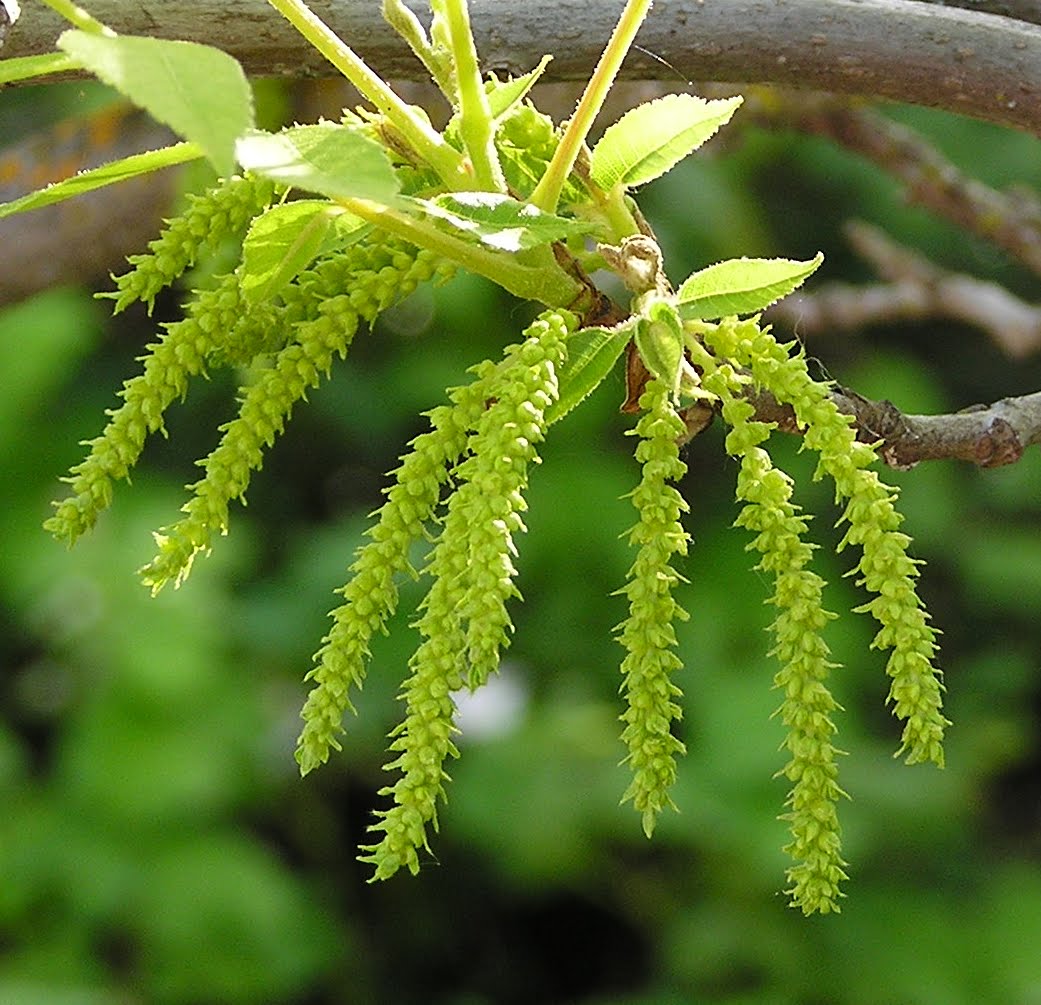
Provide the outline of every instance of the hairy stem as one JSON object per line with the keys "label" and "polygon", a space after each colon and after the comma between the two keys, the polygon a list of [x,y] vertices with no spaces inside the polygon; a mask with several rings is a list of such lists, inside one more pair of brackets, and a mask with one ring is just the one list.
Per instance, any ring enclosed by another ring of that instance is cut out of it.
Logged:
{"label": "hairy stem", "polygon": [[298,31],[303,37],[335,67],[400,130],[422,159],[426,161],[449,187],[455,190],[472,188],[460,156],[422,117],[418,115],[348,46],[300,0],[268,0]]}
{"label": "hairy stem", "polygon": [[480,190],[506,192],[506,183],[494,144],[494,124],[482,80],[468,14],[466,0],[446,0],[445,10],[458,89],[458,101],[460,113],[460,133],[472,165],[475,183]]}
{"label": "hairy stem", "polygon": [[651,5],[651,0],[630,0],[624,10],[571,119],[551,162],[531,197],[531,203],[548,212],[555,211],[563,186],[577,159],[586,138],[639,28]]}
{"label": "hairy stem", "polygon": [[116,33],[70,0],[43,0],[47,5],[77,28],[86,32],[93,34],[115,37]]}
{"label": "hairy stem", "polygon": [[533,265],[521,263],[516,255],[496,252],[443,232],[431,224],[367,199],[349,198],[339,202],[353,214],[419,246],[427,248],[476,274],[484,276],[519,297],[540,302],[550,307],[566,307],[581,313],[583,306],[579,301],[586,292],[581,285],[559,268],[548,249],[534,249],[543,253],[544,264]]}

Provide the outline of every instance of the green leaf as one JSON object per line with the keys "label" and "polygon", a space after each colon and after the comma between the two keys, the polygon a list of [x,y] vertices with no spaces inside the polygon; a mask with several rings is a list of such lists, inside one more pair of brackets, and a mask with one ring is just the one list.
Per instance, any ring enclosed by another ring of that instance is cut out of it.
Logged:
{"label": "green leaf", "polygon": [[677,294],[677,307],[683,320],[710,320],[729,315],[746,315],[756,313],[790,293],[804,282],[822,263],[823,255],[819,252],[813,259],[806,261],[743,258],[725,261],[694,273],[682,284]]}
{"label": "green leaf", "polygon": [[583,328],[573,333],[567,340],[568,356],[558,375],[559,397],[547,411],[547,423],[551,424],[562,418],[585,399],[608,375],[632,338],[635,326],[635,322],[627,322],[612,328],[595,327]]}
{"label": "green leaf", "polygon": [[559,240],[588,233],[594,226],[587,222],[546,213],[534,206],[498,193],[478,192],[462,192],[441,195],[431,200],[410,199],[398,201],[403,208],[416,209],[445,222],[497,250],[514,252],[544,245]]}
{"label": "green leaf", "polygon": [[203,157],[203,151],[194,143],[183,142],[158,150],[134,155],[78,174],[70,178],[6,203],[0,204],[0,219],[9,216],[50,205],[116,183],[167,167],[188,162]]}
{"label": "green leaf", "polygon": [[487,83],[489,107],[494,120],[499,120],[509,113],[528,93],[542,75],[553,56],[545,55],[533,70],[519,77],[501,82],[493,79]]}
{"label": "green leaf", "polygon": [[333,198],[363,198],[386,204],[394,200],[401,186],[389,158],[382,146],[350,128],[330,123],[290,127],[276,134],[252,130],[239,140],[236,150],[239,161],[244,168],[297,188]]}
{"label": "green leaf", "polygon": [[674,398],[678,397],[681,377],[681,368],[684,358],[685,339],[680,320],[675,308],[665,301],[659,300],[650,305],[647,315],[638,319],[634,335],[636,347],[646,367],[654,377],[660,380],[668,387]]}
{"label": "green leaf", "polygon": [[347,243],[369,229],[369,225],[326,200],[301,200],[273,206],[253,221],[243,242],[242,263],[239,268],[243,293],[249,303],[256,304],[274,296],[318,256],[341,243]]}
{"label": "green leaf", "polygon": [[47,53],[38,55],[12,58],[0,61],[0,85],[49,74],[74,70],[81,68],[79,63],[64,53]]}
{"label": "green leaf", "polygon": [[704,142],[729,120],[743,99],[738,97],[716,100],[707,100],[686,94],[671,94],[634,108],[607,129],[592,153],[590,177],[602,189],[609,190],[618,185],[629,187],[648,182],[664,174]]}
{"label": "green leaf", "polygon": [[234,151],[236,138],[253,126],[252,92],[239,63],[221,50],[195,43],[130,36],[103,36],[70,29],[59,37],[57,45],[103,81],[112,86],[184,138],[197,144],[222,177],[232,175],[235,166]]}

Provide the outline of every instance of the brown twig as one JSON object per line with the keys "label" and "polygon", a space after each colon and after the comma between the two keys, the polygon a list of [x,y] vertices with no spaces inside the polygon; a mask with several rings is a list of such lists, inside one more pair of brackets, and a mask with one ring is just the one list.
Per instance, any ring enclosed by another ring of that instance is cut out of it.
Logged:
{"label": "brown twig", "polygon": [[[923,461],[942,459],[968,460],[981,467],[998,467],[1018,461],[1027,447],[1041,441],[1041,392],[1001,400],[989,405],[977,405],[955,413],[936,415],[906,415],[888,400],[872,401],[849,389],[838,388],[832,398],[841,411],[854,417],[859,440],[880,443],[879,455],[886,464],[897,469],[908,469]],[[782,405],[767,392],[752,396],[758,420],[776,423],[783,432],[802,433],[790,406]]]}
{"label": "brown twig", "polygon": [[973,325],[985,332],[1011,358],[1021,359],[1041,347],[1041,307],[1025,303],[1000,285],[963,274],[945,271],[915,252],[896,243],[877,229],[861,222],[850,222],[846,229],[851,243],[861,257],[870,263],[885,282],[861,286],[835,282],[821,285],[808,292],[799,291],[778,303],[767,312],[767,318],[807,337],[837,330],[851,330],[874,324],[930,319],[943,319]]}
{"label": "brown twig", "polygon": [[[622,73],[630,79],[696,79],[747,83],[766,82],[940,107],[1041,134],[1041,27],[1027,19],[982,12],[979,4],[965,2],[971,9],[907,0],[669,0],[658,5],[640,32],[641,51],[633,51]],[[329,69],[267,4],[251,0],[91,0],[91,12],[119,32],[202,41],[222,47],[240,59],[250,73],[268,75],[329,74]],[[471,20],[484,66],[517,74],[529,70],[546,51],[556,55],[547,72],[551,79],[573,80],[587,77],[611,31],[621,4],[578,0],[471,0]],[[381,19],[377,2],[327,0],[315,6],[323,18],[385,77],[417,77],[422,67]],[[28,4],[4,43],[5,58],[50,51],[64,23],[42,4]],[[425,4],[415,6],[425,16]]]}
{"label": "brown twig", "polygon": [[752,90],[746,93],[745,116],[772,128],[784,126],[827,137],[878,165],[902,184],[908,202],[922,206],[999,247],[1041,276],[1041,203],[1025,192],[1000,192],[965,174],[917,132],[897,123],[874,110],[837,96],[796,92]]}

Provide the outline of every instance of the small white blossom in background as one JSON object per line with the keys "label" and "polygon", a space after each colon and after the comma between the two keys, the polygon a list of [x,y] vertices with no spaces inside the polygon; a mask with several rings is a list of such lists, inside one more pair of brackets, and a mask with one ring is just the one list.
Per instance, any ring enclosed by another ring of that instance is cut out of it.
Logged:
{"label": "small white blossom in background", "polygon": [[529,702],[529,688],[514,666],[504,663],[499,672],[493,675],[474,693],[465,688],[452,694],[456,707],[454,721],[461,733],[460,742],[484,741],[504,736],[515,731],[521,722]]}

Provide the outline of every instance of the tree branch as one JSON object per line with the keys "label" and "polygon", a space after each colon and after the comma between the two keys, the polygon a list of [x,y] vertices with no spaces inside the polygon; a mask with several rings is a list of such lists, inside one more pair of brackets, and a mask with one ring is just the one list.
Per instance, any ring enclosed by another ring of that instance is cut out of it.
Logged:
{"label": "tree branch", "polygon": [[815,286],[811,291],[797,291],[769,308],[765,318],[799,333],[802,338],[879,324],[926,319],[945,319],[979,327],[1011,358],[1021,359],[1041,348],[1041,307],[1026,303],[1000,285],[939,268],[919,254],[896,243],[878,229],[852,220],[846,227],[847,238],[859,256],[872,265],[884,282],[864,286],[835,282]]}
{"label": "tree branch", "polygon": [[[841,411],[854,417],[859,439],[868,442],[881,442],[880,457],[888,465],[901,470],[913,467],[921,461],[943,459],[968,460],[982,467],[998,467],[1018,461],[1027,447],[1041,441],[1041,392],[1001,400],[989,405],[974,406],[955,413],[928,416],[904,414],[889,401],[872,401],[848,389],[840,388],[832,396]],[[802,434],[790,406],[782,405],[768,393],[752,396],[757,420],[777,423],[782,431]]]}
{"label": "tree branch", "polygon": [[871,108],[855,107],[849,100],[826,95],[772,89],[764,94],[753,88],[745,94],[744,119],[772,129],[787,127],[828,138],[875,163],[902,184],[908,202],[922,206],[1003,249],[1041,277],[1041,202],[1025,191],[1000,192],[967,175],[917,132],[889,119]]}
{"label": "tree branch", "polygon": [[[729,82],[774,83],[894,100],[947,109],[1041,134],[1041,29],[1026,0],[982,3],[960,0],[972,10],[920,0],[659,0],[638,38],[642,50],[632,53],[622,74],[630,79],[691,79]],[[251,74],[329,74],[329,69],[270,7],[256,0],[92,0],[91,12],[120,32],[202,41],[220,46],[239,58]],[[556,55],[548,75],[564,80],[588,77],[621,7],[621,2],[572,0],[471,0],[472,20],[484,67],[514,73],[529,70],[546,51]],[[384,76],[414,79],[421,69],[402,41],[381,21],[377,0],[314,0],[315,10]],[[32,0],[25,0],[21,19],[10,29],[3,44],[4,57],[50,52],[63,25],[56,15]],[[412,0],[416,13],[426,17],[426,4]]]}

